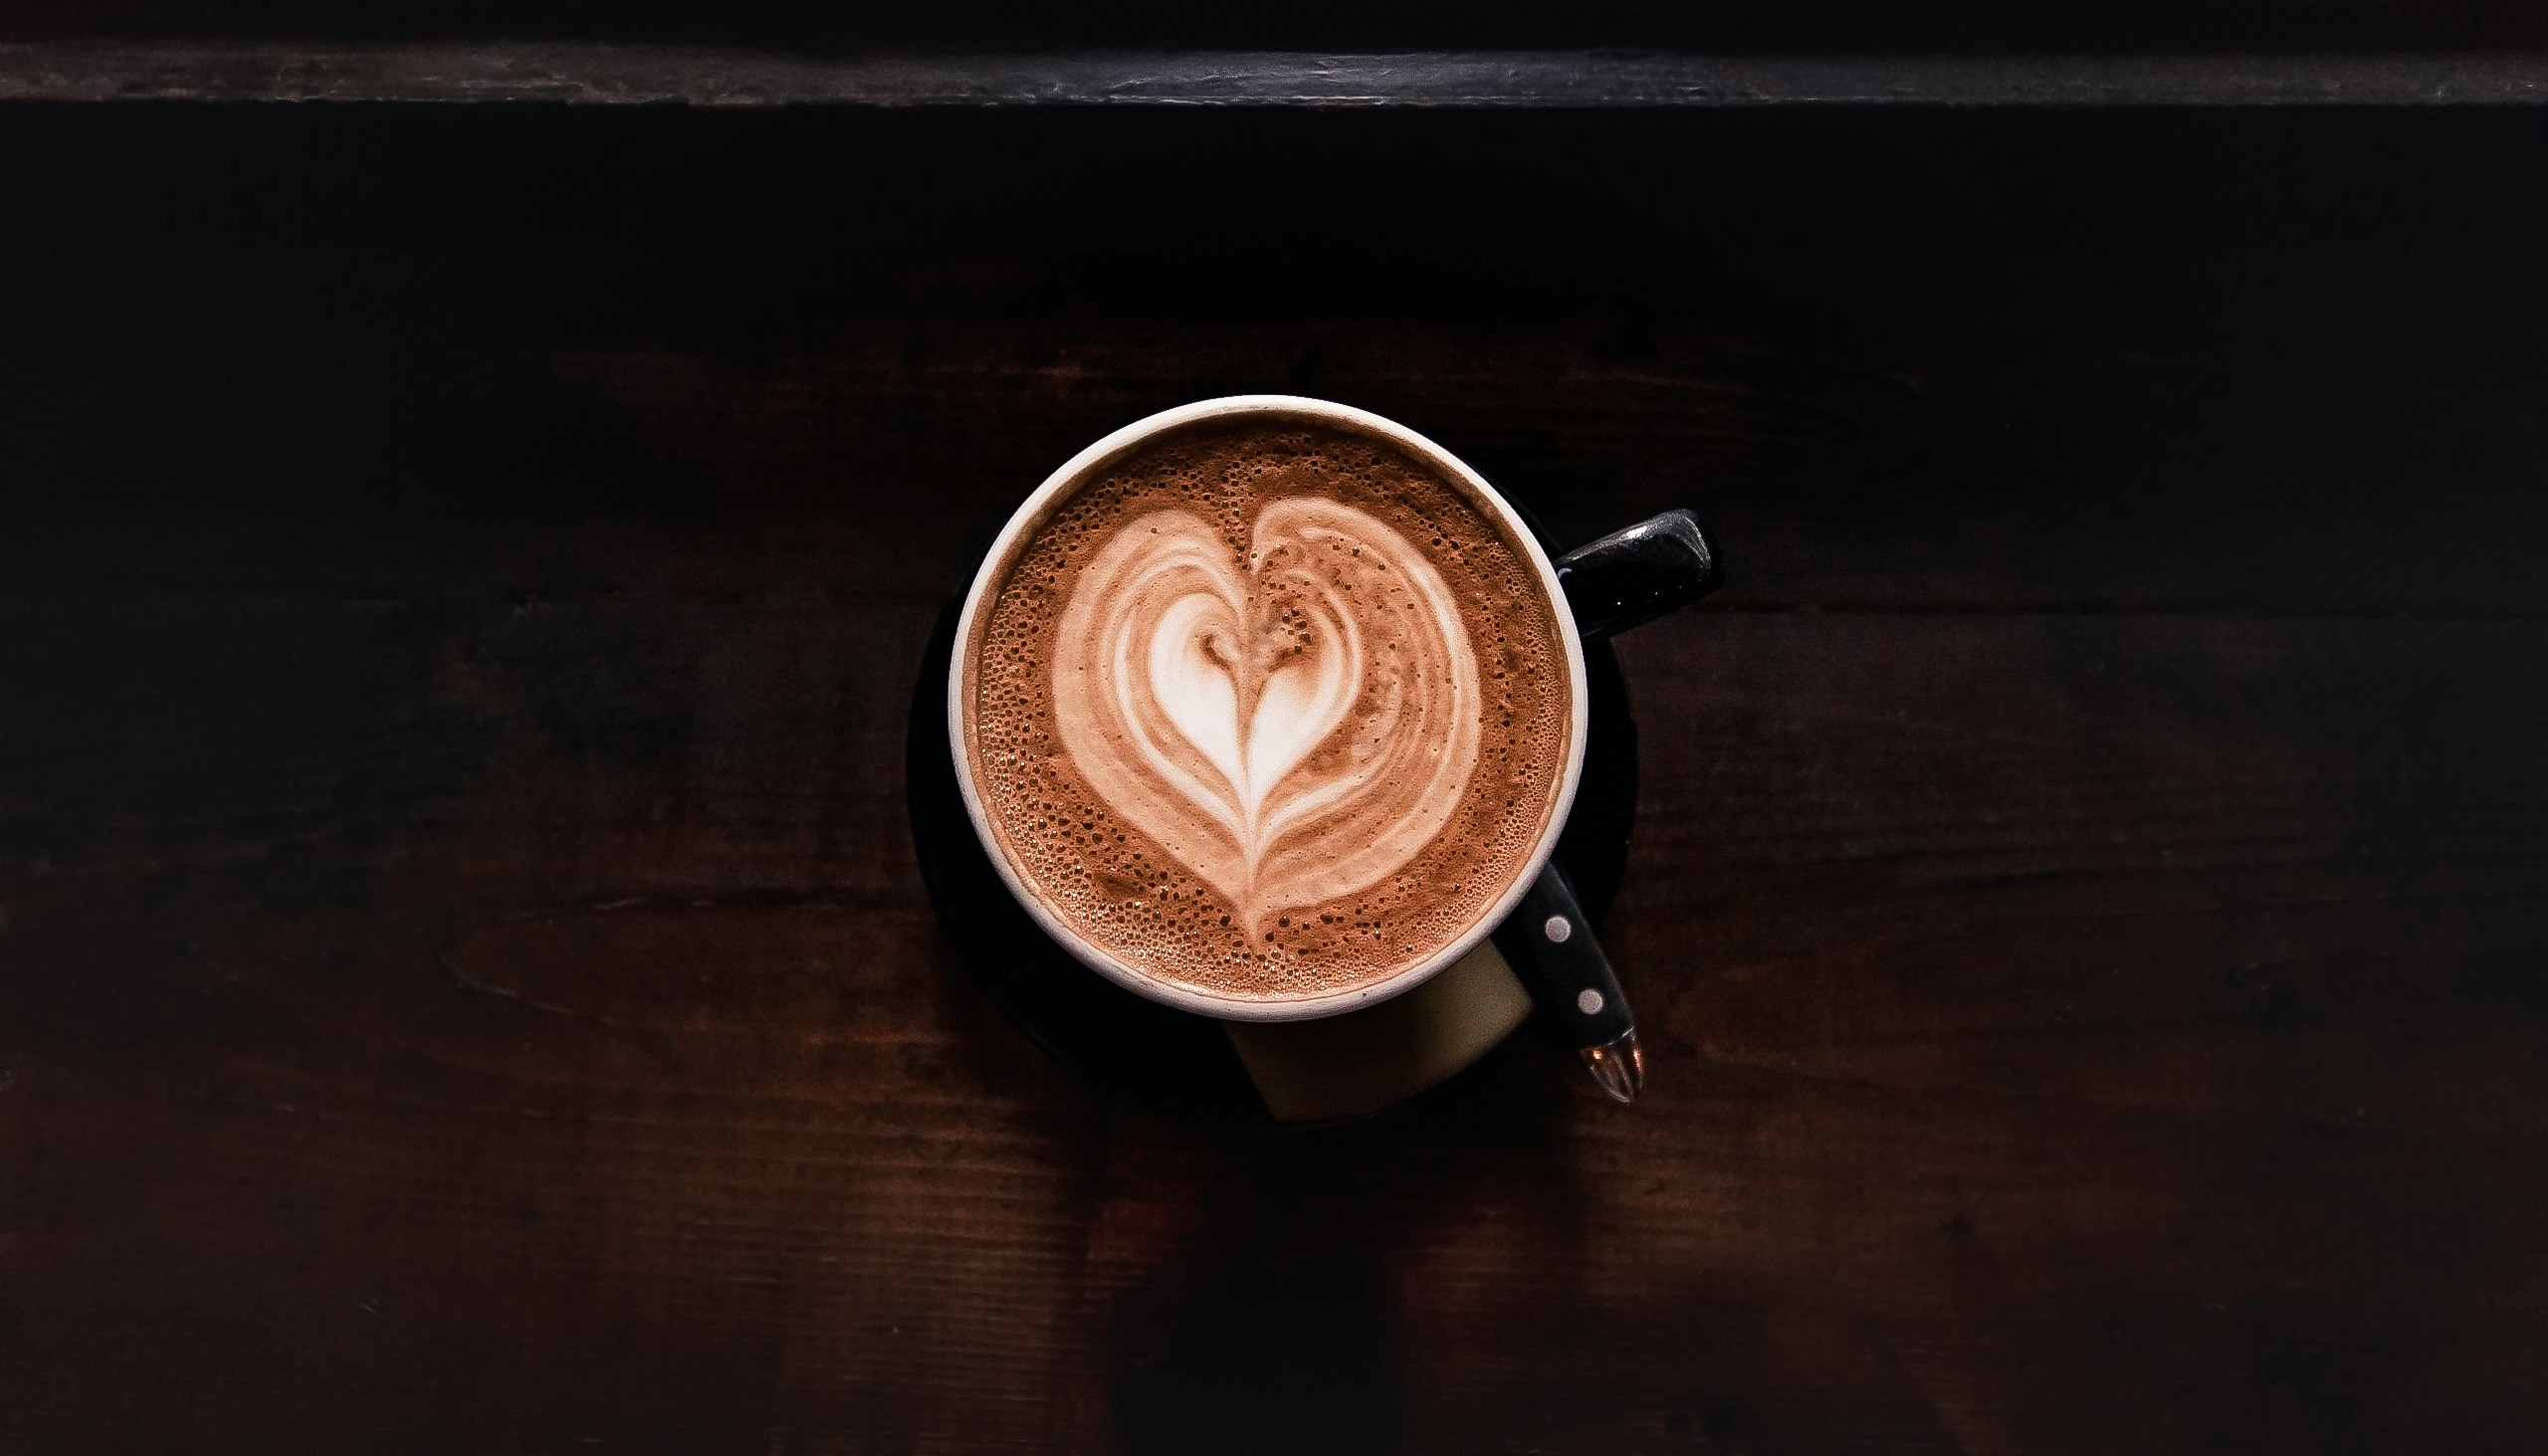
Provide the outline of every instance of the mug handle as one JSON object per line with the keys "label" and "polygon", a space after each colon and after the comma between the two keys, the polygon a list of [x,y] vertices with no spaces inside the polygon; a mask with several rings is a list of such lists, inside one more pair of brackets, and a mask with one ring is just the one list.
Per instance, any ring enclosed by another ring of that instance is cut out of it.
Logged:
{"label": "mug handle", "polygon": [[1560,556],[1554,564],[1581,637],[1588,641],[1610,636],[1690,604],[1714,589],[1721,580],[1719,556],[1691,511],[1678,508],[1610,533]]}
{"label": "mug handle", "polygon": [[[1643,1060],[1630,1007],[1566,876],[1552,858],[1493,938],[1535,1001],[1564,1032],[1601,1089],[1617,1103],[1631,1103],[1642,1086]],[[1582,638],[1592,641],[1634,627],[1689,604],[1715,588],[1722,579],[1718,555],[1692,512],[1678,508],[1600,537],[1558,558],[1555,568]]]}

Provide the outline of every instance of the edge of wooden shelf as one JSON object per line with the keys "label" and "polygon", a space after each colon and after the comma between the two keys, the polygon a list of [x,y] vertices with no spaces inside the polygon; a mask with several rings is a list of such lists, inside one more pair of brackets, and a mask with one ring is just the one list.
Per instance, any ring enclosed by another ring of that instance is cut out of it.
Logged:
{"label": "edge of wooden shelf", "polygon": [[2548,103],[2548,54],[1910,57],[1739,57],[1582,52],[1368,54],[1235,52],[873,55],[830,58],[727,49],[560,42],[345,44],[299,42],[75,42],[0,44],[0,101],[74,103],[160,102],[520,103],[976,107],[1125,105],[1501,108],[1634,108],[1816,105],[2035,106],[2536,105]]}

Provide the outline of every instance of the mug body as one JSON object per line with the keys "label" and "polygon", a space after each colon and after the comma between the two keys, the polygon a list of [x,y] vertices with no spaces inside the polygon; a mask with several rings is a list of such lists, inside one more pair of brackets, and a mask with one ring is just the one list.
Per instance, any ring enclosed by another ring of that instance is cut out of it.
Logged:
{"label": "mug body", "polygon": [[[1056,470],[1013,514],[976,569],[956,620],[948,688],[948,723],[956,774],[967,814],[995,870],[1014,898],[1047,935],[1090,968],[1137,993],[1188,1012],[1235,1021],[1290,1021],[1340,1014],[1381,1001],[1417,986],[1470,952],[1510,914],[1545,866],[1572,807],[1585,756],[1588,726],[1587,682],[1581,639],[1553,564],[1526,522],[1486,480],[1433,442],[1391,420],[1341,404],[1297,396],[1243,395],[1196,402],[1135,421],[1089,446]],[[1162,980],[1119,958],[1073,930],[1043,903],[1012,862],[975,779],[970,740],[972,649],[983,620],[1018,557],[1050,515],[1090,477],[1156,436],[1203,422],[1243,422],[1251,418],[1312,423],[1380,440],[1430,467],[1495,522],[1535,574],[1559,630],[1571,720],[1552,811],[1510,885],[1458,937],[1382,979],[1327,995],[1282,999],[1221,996]]]}

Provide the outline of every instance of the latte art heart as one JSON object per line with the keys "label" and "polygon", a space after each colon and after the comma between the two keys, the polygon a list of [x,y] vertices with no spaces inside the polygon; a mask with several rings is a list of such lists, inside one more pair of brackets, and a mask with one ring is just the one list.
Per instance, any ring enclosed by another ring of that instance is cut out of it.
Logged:
{"label": "latte art heart", "polygon": [[1295,496],[1268,502],[1257,515],[1243,555],[1203,518],[1181,509],[1159,510],[1125,523],[1082,570],[1057,626],[1052,688],[1056,733],[1092,793],[1229,903],[1251,937],[1282,913],[1366,891],[1410,862],[1458,810],[1479,756],[1481,675],[1452,593],[1431,561],[1389,525],[1334,500]]}

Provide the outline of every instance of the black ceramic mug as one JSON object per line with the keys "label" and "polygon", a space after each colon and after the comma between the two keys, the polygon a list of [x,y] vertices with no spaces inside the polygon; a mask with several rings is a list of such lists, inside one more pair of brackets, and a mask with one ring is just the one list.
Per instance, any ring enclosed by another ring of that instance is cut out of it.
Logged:
{"label": "black ceramic mug", "polygon": [[[1694,600],[1717,581],[1716,555],[1688,512],[1666,513],[1552,559],[1529,521],[1484,478],[1441,447],[1395,422],[1343,405],[1292,396],[1255,395],[1203,401],[1140,420],[1094,444],[1057,470],[1015,512],[980,563],[955,624],[946,699],[949,747],[964,806],[989,861],[1019,905],[1054,942],[1091,969],[1140,996],[1229,1023],[1299,1022],[1363,1011],[1415,989],[1470,954],[1490,936],[1537,1002],[1580,1051],[1605,1089],[1622,1101],[1633,1095],[1641,1070],[1628,1005],[1572,890],[1551,857],[1572,805],[1584,758],[1588,694],[1582,646]],[[1378,439],[1429,467],[1519,546],[1557,618],[1572,713],[1555,808],[1505,892],[1460,935],[1391,973],[1335,994],[1274,1000],[1217,995],[1154,976],[1079,934],[1047,905],[993,827],[968,741],[967,666],[972,646],[1003,580],[1053,511],[1100,471],[1165,432],[1202,423],[1310,423]]]}

